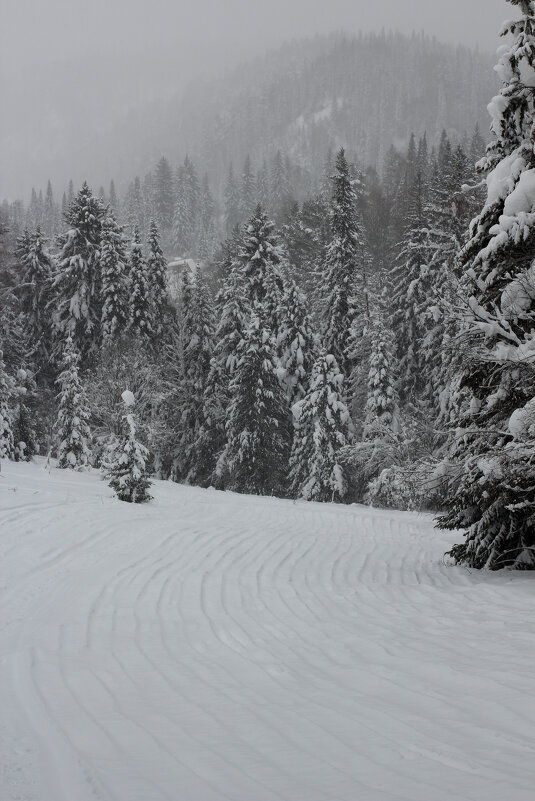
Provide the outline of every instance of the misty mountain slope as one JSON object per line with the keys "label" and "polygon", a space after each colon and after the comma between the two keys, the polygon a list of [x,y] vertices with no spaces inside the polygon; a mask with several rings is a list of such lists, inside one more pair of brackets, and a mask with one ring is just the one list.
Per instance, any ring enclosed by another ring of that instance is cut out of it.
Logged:
{"label": "misty mountain slope", "polygon": [[390,144],[406,144],[411,131],[421,135],[426,129],[432,143],[444,128],[459,136],[479,123],[483,132],[489,127],[486,106],[497,87],[490,57],[462,47],[455,48],[421,35],[382,34],[353,37],[334,35],[286,47],[222,82],[215,93],[213,89],[190,94],[184,102],[181,138],[188,150],[219,171],[232,159],[239,167],[247,152],[257,162],[280,148],[303,166],[316,171],[323,163],[327,150],[343,144],[363,163],[381,165]]}
{"label": "misty mountain slope", "polygon": [[[459,138],[478,122],[484,134],[488,128],[487,104],[495,92],[497,83],[492,67],[493,57],[462,47],[455,48],[419,34],[409,37],[399,34],[363,35],[354,37],[335,34],[289,44],[217,80],[192,87],[181,101],[153,105],[149,121],[144,115],[130,115],[130,150],[139,141],[138,158],[143,151],[147,170],[160,152],[177,162],[187,153],[211,172],[214,181],[223,182],[231,160],[238,174],[248,153],[257,167],[279,149],[316,176],[322,171],[327,151],[342,145],[363,164],[380,166],[390,145],[406,146],[411,130],[420,135],[427,130],[431,145],[436,142],[443,128]],[[146,131],[149,124],[152,134],[151,147],[147,147]]]}
{"label": "misty mountain slope", "polygon": [[532,607],[533,575],[518,573],[491,574],[444,565],[442,555],[456,535],[435,530],[430,515],[236,495],[157,481],[151,490],[155,500],[143,506],[118,502],[96,474],[44,468],[43,459],[31,464],[3,461],[0,486],[0,798],[24,801],[299,801],[505,801],[532,800],[535,770],[531,757],[535,734],[529,691],[535,657]]}

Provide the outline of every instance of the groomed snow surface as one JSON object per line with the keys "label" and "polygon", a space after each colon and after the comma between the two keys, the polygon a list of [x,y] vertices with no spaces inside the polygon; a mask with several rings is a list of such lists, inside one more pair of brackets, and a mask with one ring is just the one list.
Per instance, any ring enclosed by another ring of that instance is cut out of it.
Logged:
{"label": "groomed snow surface", "polygon": [[98,475],[46,469],[43,461],[28,465],[3,461],[0,485],[0,799],[10,801],[533,801],[535,790],[535,577],[530,574],[491,574],[443,565],[442,553],[458,538],[435,530],[430,516],[243,496],[155,482],[151,504],[134,506],[116,501]]}

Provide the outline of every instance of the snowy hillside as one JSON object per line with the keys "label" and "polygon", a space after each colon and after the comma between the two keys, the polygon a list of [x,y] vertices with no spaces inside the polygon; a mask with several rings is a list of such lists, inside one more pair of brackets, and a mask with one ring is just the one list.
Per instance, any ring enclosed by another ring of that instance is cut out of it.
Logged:
{"label": "snowy hillside", "polygon": [[18,464],[2,460],[0,492],[0,798],[5,801],[407,801],[526,801],[533,798],[535,721],[532,687],[535,656],[532,574],[491,574],[443,565],[442,554],[457,538],[434,529],[430,516],[243,496],[155,482],[152,503],[138,507],[117,502],[97,475],[44,469],[44,463]]}

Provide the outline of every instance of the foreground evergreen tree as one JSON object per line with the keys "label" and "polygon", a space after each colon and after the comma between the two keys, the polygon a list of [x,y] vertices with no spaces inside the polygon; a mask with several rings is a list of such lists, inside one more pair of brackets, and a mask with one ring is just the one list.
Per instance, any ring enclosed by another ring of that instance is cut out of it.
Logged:
{"label": "foreground evergreen tree", "polygon": [[30,340],[34,348],[39,345],[38,349],[41,356],[47,357],[51,343],[50,316],[48,305],[50,298],[50,284],[54,270],[54,262],[46,247],[46,241],[39,227],[34,233],[30,235],[27,230],[18,240],[16,255],[23,271],[22,282],[19,292],[21,308],[25,318],[25,323]]}
{"label": "foreground evergreen tree", "polygon": [[80,357],[72,338],[69,334],[65,344],[62,363],[62,370],[57,380],[60,388],[58,417],[56,423],[56,430],[59,443],[58,448],[58,468],[80,470],[88,466],[90,457],[89,443],[90,437],[90,432],[88,423],[90,414],[85,395],[79,375],[79,367]]}
{"label": "foreground evergreen tree", "polygon": [[284,375],[283,380],[290,408],[305,395],[308,382],[314,362],[316,347],[311,318],[309,314],[306,298],[293,280],[288,280],[285,285],[278,311],[279,325],[277,344],[281,367]]}
{"label": "foreground evergreen tree", "polygon": [[349,443],[351,435],[351,425],[349,412],[343,401],[343,378],[334,356],[323,349],[315,362],[307,394],[294,408],[296,426],[290,464],[291,493],[296,497],[322,502],[343,501],[347,492],[347,482],[341,462],[341,452]]}
{"label": "foreground evergreen tree", "polygon": [[133,410],[135,399],[131,392],[125,391],[122,395],[127,411],[123,418],[123,436],[115,451],[113,460],[107,467],[106,476],[109,480],[109,485],[115,492],[119,500],[134,503],[140,503],[148,501],[151,497],[148,491],[151,485],[148,473],[147,463],[150,456],[149,452],[143,444],[137,440]]}
{"label": "foreground evergreen tree", "polygon": [[32,372],[20,367],[13,382],[15,403],[13,405],[13,415],[14,457],[16,461],[30,461],[39,450],[37,429],[41,421],[36,413],[38,406],[37,386]]}
{"label": "foreground evergreen tree", "polygon": [[151,220],[149,225],[148,244],[148,251],[146,271],[149,287],[152,320],[151,325],[153,336],[159,338],[163,334],[168,303],[167,298],[167,264],[160,243],[160,233],[155,221]]}
{"label": "foreground evergreen tree", "polygon": [[101,328],[103,344],[108,345],[125,331],[128,318],[127,278],[126,273],[127,259],[125,251],[125,243],[122,229],[117,223],[111,211],[108,212],[102,223],[102,236],[100,254],[100,266],[102,277],[102,307]]}
{"label": "foreground evergreen tree", "polygon": [[38,451],[36,430],[31,412],[26,403],[24,397],[20,397],[18,402],[13,421],[13,432],[15,447],[15,459],[18,461],[29,461]]}
{"label": "foreground evergreen tree", "polygon": [[230,385],[231,399],[227,418],[226,429],[228,440],[226,456],[230,475],[230,488],[239,492],[261,495],[284,494],[284,482],[290,443],[290,428],[289,413],[284,392],[276,372],[275,344],[269,331],[263,327],[257,310],[255,310],[239,349],[239,359],[234,377]]}
{"label": "foreground evergreen tree", "polygon": [[235,373],[239,358],[239,346],[244,336],[250,315],[250,309],[246,299],[243,278],[237,263],[230,260],[229,271],[217,296],[218,320],[213,339],[213,352],[204,392],[202,421],[196,444],[196,459],[204,465],[204,477],[200,476],[201,483],[212,483],[220,487],[225,483],[226,469],[226,454],[225,450],[226,438],[225,425],[228,406],[230,402],[230,383]]}
{"label": "foreground evergreen tree", "polygon": [[352,184],[349,165],[341,148],[336,159],[336,171],[332,179],[333,187],[330,216],[331,220],[331,239],[326,251],[321,268],[323,304],[323,341],[327,352],[333,355],[344,376],[348,379],[352,368],[352,360],[349,349],[354,337],[355,318],[367,310],[367,256],[361,227],[357,218],[356,197]]}
{"label": "foreground evergreen tree", "polygon": [[143,257],[139,229],[135,226],[131,247],[129,266],[130,285],[129,290],[129,327],[136,336],[148,339],[153,335],[150,294],[146,263]]}
{"label": "foreground evergreen tree", "polygon": [[497,71],[503,82],[500,94],[490,104],[493,138],[480,167],[486,175],[487,199],[481,212],[471,225],[470,238],[461,252],[460,261],[464,274],[463,293],[469,300],[463,350],[466,354],[459,378],[459,385],[469,390],[472,399],[459,413],[450,452],[452,467],[445,515],[439,520],[442,527],[465,530],[467,539],[450,551],[455,561],[476,568],[498,569],[509,566],[521,569],[535,569],[535,433],[533,373],[535,345],[535,212],[535,154],[535,10],[532,0],[509,0],[521,10],[521,19],[506,24],[503,34],[512,34],[513,42],[501,51]]}
{"label": "foreground evergreen tree", "polygon": [[269,310],[277,308],[278,298],[273,295],[278,289],[282,291],[282,279],[280,273],[280,267],[282,260],[282,253],[278,239],[274,233],[274,224],[265,213],[259,204],[246,224],[238,255],[238,259],[245,280],[246,296],[251,307],[255,306],[266,309],[269,317]]}
{"label": "foreground evergreen tree", "polygon": [[12,393],[12,383],[6,373],[2,350],[0,350],[0,458],[13,458],[14,454],[13,422],[10,404]]}
{"label": "foreground evergreen tree", "polygon": [[191,281],[191,286],[183,286],[181,306],[180,337],[181,371],[179,375],[178,398],[179,408],[178,437],[175,445],[177,454],[174,465],[175,478],[193,483],[202,483],[209,471],[209,465],[205,464],[202,449],[198,448],[199,436],[204,423],[204,397],[213,348],[213,317],[210,304],[210,299],[201,272],[198,271]]}
{"label": "foreground evergreen tree", "polygon": [[55,297],[53,318],[56,328],[61,335],[68,334],[72,336],[83,356],[99,342],[102,305],[101,300],[100,247],[102,236],[102,223],[104,215],[104,208],[102,202],[94,197],[88,185],[84,183],[81,190],[73,200],[67,213],[68,231],[59,239],[61,248],[58,258],[58,270],[54,280],[53,289]]}
{"label": "foreground evergreen tree", "polygon": [[370,335],[371,349],[368,366],[367,385],[367,393],[361,439],[355,446],[353,456],[356,479],[356,493],[358,500],[373,500],[366,496],[369,483],[379,475],[381,471],[400,463],[401,459],[400,412],[396,386],[395,363],[393,336],[389,326],[384,303],[373,311]]}
{"label": "foreground evergreen tree", "polygon": [[396,344],[396,354],[399,364],[399,388],[401,397],[404,402],[422,395],[426,381],[425,364],[422,351],[422,344],[425,333],[425,325],[421,312],[426,300],[421,291],[421,277],[432,257],[427,218],[427,184],[422,167],[415,162],[415,173],[412,178],[408,176],[404,185],[404,193],[400,201],[405,209],[405,229],[403,238],[397,247],[397,253],[392,272],[392,328],[394,332]]}

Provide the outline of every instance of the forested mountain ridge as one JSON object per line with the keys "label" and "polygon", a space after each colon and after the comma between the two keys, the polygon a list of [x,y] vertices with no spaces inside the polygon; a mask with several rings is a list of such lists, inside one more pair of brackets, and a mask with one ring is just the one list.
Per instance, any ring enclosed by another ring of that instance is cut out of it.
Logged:
{"label": "forested mountain ridge", "polygon": [[381,34],[352,36],[337,34],[288,45],[213,85],[189,94],[183,101],[180,141],[184,143],[188,152],[199,158],[218,175],[231,161],[240,165],[248,153],[254,161],[260,162],[280,149],[302,166],[313,171],[321,165],[326,152],[343,144],[349,153],[361,163],[380,167],[391,144],[405,147],[412,131],[419,135],[426,131],[431,143],[446,129],[454,138],[460,138],[478,123],[484,132],[488,127],[486,104],[497,88],[489,56],[463,47],[453,47],[422,35]]}

